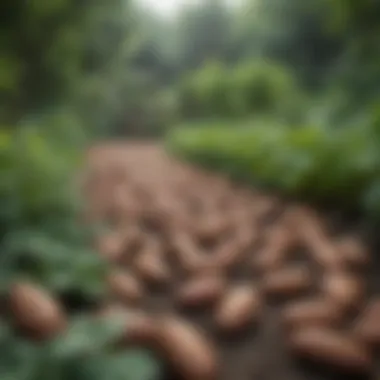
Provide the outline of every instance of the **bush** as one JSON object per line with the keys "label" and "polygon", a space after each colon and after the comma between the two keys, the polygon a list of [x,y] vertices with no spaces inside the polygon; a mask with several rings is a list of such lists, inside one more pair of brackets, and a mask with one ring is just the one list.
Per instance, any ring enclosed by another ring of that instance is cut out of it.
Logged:
{"label": "bush", "polygon": [[225,67],[217,62],[209,62],[199,70],[185,77],[179,87],[178,96],[181,113],[184,118],[191,119],[213,117],[223,117],[230,116],[232,111],[229,97],[230,89],[229,73]]}
{"label": "bush", "polygon": [[291,112],[297,111],[295,107],[300,103],[300,97],[292,76],[283,67],[265,62],[248,62],[239,65],[232,70],[230,91],[232,104],[236,115],[241,116],[250,116],[269,113],[281,116],[289,116]]}
{"label": "bush", "polygon": [[317,202],[330,203],[344,207],[357,207],[368,201],[368,192],[379,179],[377,146],[371,133],[366,133],[363,129],[351,128],[333,130],[310,126],[288,129],[267,124],[259,125],[255,124],[249,128],[224,128],[220,126],[209,127],[202,125],[190,128],[177,128],[168,138],[167,145],[169,150],[182,157],[208,167],[228,173],[231,177],[244,180],[255,185],[279,189],[292,196],[300,197]]}
{"label": "bush", "polygon": [[[55,297],[63,302],[69,315],[69,326],[65,334],[55,340],[42,344],[38,344],[23,337],[13,328],[12,317],[7,315],[2,307],[0,315],[0,374],[2,379],[31,380],[50,378],[68,379],[73,377],[79,380],[92,379],[103,380],[124,378],[133,380],[150,379],[157,374],[156,362],[144,352],[132,350],[115,353],[111,344],[126,326],[115,321],[100,322],[91,317],[88,308],[102,300],[104,294],[103,281],[107,266],[91,248],[93,230],[82,225],[79,218],[81,202],[76,186],[72,186],[74,176],[81,167],[82,163],[78,148],[81,134],[80,129],[70,128],[67,118],[55,114],[44,121],[51,123],[40,127],[27,126],[2,129],[0,133],[0,174],[2,180],[0,186],[0,299],[5,300],[10,283],[23,278],[40,285]],[[60,129],[65,124],[69,130]]]}
{"label": "bush", "polygon": [[249,61],[232,68],[228,68],[214,62],[207,64],[200,70],[185,77],[178,90],[179,105],[181,110],[181,114],[184,119],[225,118],[239,118],[256,117],[270,114],[273,116],[298,121],[303,114],[303,99],[293,79],[292,75],[283,68],[279,66],[265,62],[253,62]]}

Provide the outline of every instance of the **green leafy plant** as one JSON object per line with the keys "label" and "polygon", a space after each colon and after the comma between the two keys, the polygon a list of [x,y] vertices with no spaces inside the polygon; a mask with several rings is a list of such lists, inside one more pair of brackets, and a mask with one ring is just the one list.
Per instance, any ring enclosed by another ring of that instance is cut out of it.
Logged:
{"label": "green leafy plant", "polygon": [[355,127],[334,129],[317,126],[308,126],[293,128],[280,127],[266,123],[260,125],[255,122],[249,127],[241,128],[201,125],[184,128],[178,128],[168,136],[167,146],[173,153],[202,165],[225,172],[234,178],[243,180],[256,185],[280,189],[287,194],[313,201],[355,208],[362,207],[363,203],[374,202],[377,193],[376,186],[379,177],[377,144],[373,137],[372,131]]}
{"label": "green leafy plant", "polygon": [[[128,329],[128,321],[108,319],[104,321],[95,318],[88,307],[104,299],[104,280],[107,266],[92,248],[95,226],[84,226],[79,217],[83,201],[79,195],[79,187],[72,182],[83,165],[78,144],[81,134],[80,129],[59,130],[65,122],[57,114],[53,115],[49,129],[41,122],[38,128],[33,126],[24,126],[18,129],[2,130],[0,134],[0,175],[2,179],[0,187],[0,297],[5,297],[10,284],[22,279],[37,283],[62,302],[68,314],[68,329],[54,341],[43,344],[34,343],[13,330],[12,317],[5,313],[0,315],[0,375],[2,379],[24,380],[51,379],[65,380],[69,378],[107,380],[129,379],[134,380],[147,380],[155,378],[158,372],[158,362],[143,350],[115,350],[115,340]],[[51,132],[55,127],[56,133]]]}

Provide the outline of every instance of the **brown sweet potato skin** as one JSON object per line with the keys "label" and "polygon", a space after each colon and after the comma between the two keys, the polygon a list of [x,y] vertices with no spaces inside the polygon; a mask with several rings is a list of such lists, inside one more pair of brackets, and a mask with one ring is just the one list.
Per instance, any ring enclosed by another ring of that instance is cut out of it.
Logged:
{"label": "brown sweet potato skin", "polygon": [[158,323],[158,338],[156,342],[158,348],[163,354],[164,359],[167,359],[169,362],[182,378],[186,380],[217,380],[219,362],[218,361],[216,351],[211,342],[195,327],[186,321],[176,317],[170,316],[164,316]]}
{"label": "brown sweet potato skin", "polygon": [[342,271],[334,272],[325,273],[322,285],[325,295],[333,302],[340,306],[344,309],[357,308],[361,305],[365,295],[365,289],[364,282],[357,276]]}
{"label": "brown sweet potato skin", "polygon": [[295,329],[310,326],[316,326],[327,327],[337,325],[341,320],[341,314],[338,309],[334,304],[323,298],[313,298],[315,299],[310,299],[294,302],[285,306],[282,312],[282,321],[286,329]]}
{"label": "brown sweet potato skin", "polygon": [[226,285],[226,280],[222,275],[215,273],[206,274],[201,274],[193,278],[183,285],[178,291],[176,295],[176,299],[179,304],[186,307],[199,307],[211,305],[219,300],[225,291]]}
{"label": "brown sweet potato skin", "polygon": [[109,289],[110,295],[114,297],[124,303],[131,304],[135,304],[142,300],[144,293],[142,285],[136,277],[130,273],[119,271],[114,271],[108,275],[107,280],[107,284]]}
{"label": "brown sweet potato skin", "polygon": [[342,370],[366,373],[370,371],[372,363],[372,357],[366,346],[359,342],[352,337],[324,327],[305,327],[295,331],[290,335],[288,343],[291,349],[296,355],[319,362],[322,364],[330,365]]}
{"label": "brown sweet potato skin", "polygon": [[268,273],[264,278],[263,283],[263,289],[266,295],[277,297],[290,297],[301,293],[310,289],[312,282],[309,268],[303,265],[295,265],[293,266],[283,267]]}
{"label": "brown sweet potato skin", "polygon": [[62,332],[65,328],[67,323],[65,313],[57,301],[45,291],[34,284],[25,282],[15,284],[11,287],[9,297],[10,310],[16,324],[21,330],[37,339],[45,340],[52,338]]}
{"label": "brown sweet potato skin", "polygon": [[261,296],[259,292],[253,284],[246,284],[233,287],[225,294],[217,308],[215,314],[215,320],[216,324],[220,330],[229,333],[239,331],[247,327],[251,323],[257,320],[261,311]]}

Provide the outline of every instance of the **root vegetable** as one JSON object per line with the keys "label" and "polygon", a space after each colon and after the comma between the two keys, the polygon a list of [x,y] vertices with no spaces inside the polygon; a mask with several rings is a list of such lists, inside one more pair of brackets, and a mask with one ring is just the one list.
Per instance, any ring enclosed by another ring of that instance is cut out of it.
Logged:
{"label": "root vegetable", "polygon": [[97,248],[101,256],[103,256],[107,261],[111,262],[116,263],[121,261],[124,253],[124,237],[119,233],[113,233],[102,236],[98,241]]}
{"label": "root vegetable", "polygon": [[108,285],[111,295],[115,296],[119,300],[128,304],[130,303],[134,304],[138,302],[142,299],[143,295],[143,290],[142,286],[136,277],[129,273],[119,271],[115,271],[108,276],[107,281]]}
{"label": "root vegetable", "polygon": [[358,240],[351,237],[345,237],[340,240],[337,244],[337,249],[340,255],[346,260],[349,265],[361,267],[366,265],[369,263],[370,259],[369,255],[365,248]]}
{"label": "root vegetable", "polygon": [[127,309],[123,307],[115,305],[109,305],[103,309],[98,313],[98,317],[103,318],[115,315],[119,316],[125,320],[125,329],[119,339],[118,343],[122,345],[130,344],[137,345],[141,345],[149,347],[153,347],[157,338],[157,327],[154,318],[140,310],[136,309]]}
{"label": "root vegetable", "polygon": [[215,252],[207,258],[207,264],[210,268],[214,268],[225,269],[229,268],[236,264],[243,259],[244,251],[242,250],[240,242],[233,240],[224,242],[221,246],[217,247],[216,252]]}
{"label": "root vegetable", "polygon": [[352,337],[327,328],[319,327],[306,327],[295,331],[291,335],[289,339],[289,346],[295,354],[303,358],[312,360],[317,362],[335,367],[341,370],[362,373],[369,373],[372,363],[372,357],[366,346],[357,341]]}
{"label": "root vegetable", "polygon": [[259,233],[258,234],[259,227],[257,226],[245,225],[247,226],[241,226],[236,235],[236,241],[242,251],[245,251],[250,248],[255,244],[258,239]]}
{"label": "root vegetable", "polygon": [[280,200],[276,198],[257,196],[257,200],[254,204],[251,209],[251,211],[256,221],[259,221],[265,218],[273,212],[280,208],[281,204]]}
{"label": "root vegetable", "polygon": [[25,282],[21,282],[11,286],[9,297],[10,305],[10,309],[17,326],[26,333],[37,339],[46,340],[54,337],[59,334],[65,329],[67,321],[63,309],[55,299],[45,291],[36,285]]}
{"label": "root vegetable", "polygon": [[355,322],[353,328],[355,336],[356,336],[366,343],[378,347],[380,344],[380,298],[373,298],[369,303],[361,314]]}
{"label": "root vegetable", "polygon": [[171,316],[169,317],[162,317],[158,324],[159,337],[157,340],[157,348],[169,362],[178,373],[183,380],[217,380],[218,368],[219,364],[215,348],[209,339],[198,329],[184,320]]}
{"label": "root vegetable", "polygon": [[210,268],[214,268],[216,270],[227,270],[233,267],[243,261],[249,247],[253,245],[257,236],[256,230],[247,227],[239,230],[236,235],[232,238],[228,240],[223,242],[217,246],[215,250],[211,255],[207,257],[206,263],[206,267]]}
{"label": "root vegetable", "polygon": [[203,220],[196,228],[195,235],[202,241],[213,241],[224,235],[228,230],[231,224],[225,219],[218,215],[213,215],[215,216],[210,216]]}
{"label": "root vegetable", "polygon": [[358,277],[354,275],[348,273],[342,272],[330,272],[325,275],[323,279],[322,288],[328,298],[333,302],[345,309],[348,308],[358,308],[362,301],[365,294],[365,289],[364,282]]}
{"label": "root vegetable", "polygon": [[165,260],[164,260],[162,248],[163,248],[158,240],[153,238],[149,239],[141,252],[137,256],[135,263],[135,268],[137,272],[143,279],[150,283],[155,284],[166,284],[170,279],[170,271]]}
{"label": "root vegetable", "polygon": [[292,303],[286,306],[282,312],[282,319],[284,324],[287,329],[293,329],[302,328],[310,326],[321,326],[327,327],[335,325],[340,321],[342,316],[336,305],[323,298],[315,298]]}
{"label": "root vegetable", "polygon": [[187,307],[200,307],[207,306],[214,303],[220,299],[226,287],[226,281],[222,275],[214,274],[202,274],[204,275],[199,275],[193,278],[182,286],[179,290],[176,297],[180,305]]}
{"label": "root vegetable", "polygon": [[273,270],[279,267],[283,264],[287,257],[287,253],[292,245],[293,243],[293,235],[282,225],[278,225],[280,226],[276,226],[268,232],[266,238],[267,242],[262,251],[257,254],[253,259],[252,264],[254,269],[262,272]]}
{"label": "root vegetable", "polygon": [[253,284],[242,284],[234,287],[227,292],[220,302],[216,310],[215,319],[218,328],[227,333],[236,332],[246,328],[251,323],[257,320],[261,311],[262,303],[261,297],[259,291],[255,288]]}
{"label": "root vegetable", "polygon": [[176,255],[179,262],[182,268],[187,272],[196,272],[200,270],[205,264],[205,254],[196,244],[189,234],[182,232],[177,232],[172,233],[174,234],[171,237],[171,242]]}
{"label": "root vegetable", "polygon": [[124,243],[124,247],[122,259],[122,264],[130,264],[133,257],[137,250],[142,247],[143,241],[143,235],[138,225],[134,224],[130,224],[132,225],[127,225],[123,232]]}
{"label": "root vegetable", "polygon": [[312,284],[310,272],[307,266],[301,265],[295,265],[278,269],[271,272],[266,275],[263,281],[263,289],[266,294],[270,296],[274,296],[289,297],[300,294],[310,289]]}
{"label": "root vegetable", "polygon": [[317,219],[309,218],[305,220],[301,220],[300,229],[300,233],[304,242],[311,251],[311,254],[314,260],[323,268],[329,270],[338,270],[344,267],[344,258],[340,255],[338,250],[326,233],[321,223]]}
{"label": "root vegetable", "polygon": [[252,266],[255,271],[264,272],[274,270],[280,267],[284,262],[285,257],[282,250],[276,249],[265,249],[264,251],[258,252],[257,256],[254,256],[252,260]]}

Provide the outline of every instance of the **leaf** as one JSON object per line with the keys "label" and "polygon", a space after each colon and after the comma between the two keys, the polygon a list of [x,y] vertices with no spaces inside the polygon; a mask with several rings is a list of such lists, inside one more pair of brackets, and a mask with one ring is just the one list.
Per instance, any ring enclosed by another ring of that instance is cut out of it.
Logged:
{"label": "leaf", "polygon": [[34,376],[40,358],[42,353],[42,348],[28,343],[17,337],[13,333],[9,328],[6,334],[5,333],[6,327],[2,328],[2,333],[0,337],[0,379],[34,380]]}
{"label": "leaf", "polygon": [[84,355],[91,353],[100,352],[116,341],[125,330],[126,324],[125,317],[117,315],[106,319],[90,317],[79,317],[71,323],[66,333],[55,341],[52,345],[51,349],[53,353],[53,356],[60,358],[67,358]]}
{"label": "leaf", "polygon": [[123,352],[115,354],[103,355],[90,358],[81,362],[72,372],[77,374],[77,376],[73,376],[74,379],[83,380],[153,380],[158,378],[159,365],[157,361],[149,354],[145,351],[139,350],[127,350]]}

